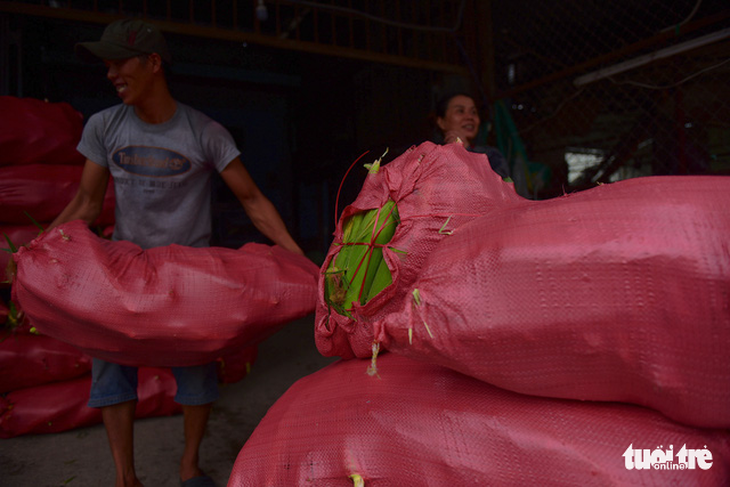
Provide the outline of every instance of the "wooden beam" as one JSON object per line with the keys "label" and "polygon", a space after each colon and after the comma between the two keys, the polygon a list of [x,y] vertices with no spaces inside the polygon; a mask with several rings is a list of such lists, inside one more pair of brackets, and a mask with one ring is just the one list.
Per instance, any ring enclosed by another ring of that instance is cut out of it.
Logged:
{"label": "wooden beam", "polygon": [[[176,34],[219,40],[250,43],[279,49],[387,64],[433,71],[468,75],[468,71],[464,66],[403,56],[356,49],[344,46],[329,45],[307,41],[288,39],[265,34],[176,22],[166,20],[148,19],[164,31]],[[0,12],[15,14],[54,18],[78,22],[85,22],[107,24],[125,16],[70,8],[58,8],[5,1],[0,1]]]}

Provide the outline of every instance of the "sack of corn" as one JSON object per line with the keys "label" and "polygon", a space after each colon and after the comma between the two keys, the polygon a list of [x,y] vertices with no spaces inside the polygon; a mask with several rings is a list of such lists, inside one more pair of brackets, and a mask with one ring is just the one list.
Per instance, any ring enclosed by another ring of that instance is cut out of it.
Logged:
{"label": "sack of corn", "polygon": [[[102,423],[101,409],[87,407],[92,374],[88,373],[83,377],[16,390],[0,397],[0,438],[11,438],[23,435],[56,433]],[[140,367],[139,372],[138,400],[135,412],[137,418],[166,416],[181,413],[181,406],[173,400],[177,389],[175,379],[170,369],[161,369],[149,367]]]}
{"label": "sack of corn", "polygon": [[76,150],[83,128],[83,115],[66,102],[51,103],[39,99],[8,96],[0,96],[0,136],[0,166],[13,165],[40,164],[83,165],[85,158]]}
{"label": "sack of corn", "polygon": [[315,335],[317,348],[324,356],[368,357],[372,354],[373,332],[371,323],[400,308],[425,259],[439,242],[460,226],[478,216],[508,204],[519,204],[526,201],[515,193],[513,185],[505,182],[492,170],[485,155],[467,152],[460,144],[440,145],[427,142],[410,149],[389,163],[381,167],[378,159],[372,166],[360,192],[355,201],[344,209],[335,229],[334,238],[321,269],[315,320]]}
{"label": "sack of corn", "polygon": [[129,241],[109,241],[96,236],[80,219],[59,226],[43,234],[12,255],[17,268],[12,287],[12,297],[38,331],[75,346],[91,356],[126,365],[185,366],[206,363],[259,342],[279,330],[284,324],[313,312],[316,301],[318,267],[305,257],[274,246],[250,243],[238,249],[214,247],[200,248],[172,245],[144,250]]}
{"label": "sack of corn", "polygon": [[5,331],[0,331],[0,394],[53,382],[63,381],[75,378],[90,372],[91,368],[91,358],[84,354],[76,348],[68,344],[47,336],[25,333],[13,333]]}
{"label": "sack of corn", "polygon": [[[38,222],[52,222],[73,198],[78,189],[83,167],[79,166],[34,164],[30,165],[0,167],[0,224],[30,224],[32,220],[29,217]],[[109,225],[114,223],[115,195],[112,182],[110,180],[105,196],[102,210],[94,225]]]}
{"label": "sack of corn", "polygon": [[240,350],[230,352],[224,356],[218,357],[217,362],[217,372],[218,382],[222,384],[230,384],[238,382],[242,380],[249,374],[258,356],[258,345],[255,344]]}
{"label": "sack of corn", "polygon": [[374,324],[376,340],[387,350],[445,366],[506,389],[532,395],[586,400],[619,401],[649,406],[684,424],[708,427],[730,427],[730,177],[671,177],[636,178],[553,199],[513,207],[507,205],[456,229],[429,256],[417,280],[406,291],[411,299],[397,312]]}
{"label": "sack of corn", "polygon": [[[37,226],[33,224],[24,225],[0,224],[0,288],[9,288],[10,284],[10,280],[8,274],[15,265],[11,263],[12,259],[11,254],[13,249],[18,247],[31,241],[39,235],[41,231]],[[0,328],[3,322],[0,316]]]}
{"label": "sack of corn", "polygon": [[677,424],[651,409],[628,405],[540,398],[510,392],[439,366],[416,361],[392,353],[381,356],[380,378],[363,374],[363,360],[341,360],[297,381],[275,402],[238,453],[227,487],[292,486],[435,486],[692,485],[720,486],[730,483],[730,431],[723,429],[700,429]]}

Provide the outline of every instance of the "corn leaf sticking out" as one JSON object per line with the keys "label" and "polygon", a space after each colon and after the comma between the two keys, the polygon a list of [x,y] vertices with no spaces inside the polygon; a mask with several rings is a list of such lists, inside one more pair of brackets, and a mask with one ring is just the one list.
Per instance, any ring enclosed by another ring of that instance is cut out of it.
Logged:
{"label": "corn leaf sticking out", "polygon": [[40,230],[39,235],[45,231],[43,227],[26,211],[24,211],[24,214],[30,219],[31,223],[35,226]]}
{"label": "corn leaf sticking out", "polygon": [[[0,282],[7,284],[12,283],[16,272],[16,266],[15,261],[11,258],[4,270],[5,280]],[[3,232],[3,236],[8,245],[8,248],[0,248],[0,251],[7,252],[12,254],[18,251],[19,246],[15,244],[7,234]],[[41,235],[44,231],[43,227],[25,211],[25,214],[39,230],[38,235]]]}
{"label": "corn leaf sticking out", "polygon": [[6,233],[3,233],[3,236],[8,244],[9,248],[5,249],[2,249],[3,251],[13,253],[17,252],[18,248],[17,247]]}
{"label": "corn leaf sticking out", "polygon": [[[14,259],[10,258],[4,270],[4,280],[0,282],[7,284],[11,284],[14,278],[16,271],[16,265]],[[9,248],[5,249],[6,248],[0,249],[0,250],[11,253],[15,253],[18,251],[18,247],[13,243],[11,239],[7,234],[3,233],[3,237],[4,237],[8,244]]]}

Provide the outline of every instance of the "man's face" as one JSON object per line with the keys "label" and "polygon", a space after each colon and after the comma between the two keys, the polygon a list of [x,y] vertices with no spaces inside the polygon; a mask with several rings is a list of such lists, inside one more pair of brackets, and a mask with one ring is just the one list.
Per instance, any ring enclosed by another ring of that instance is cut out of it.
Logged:
{"label": "man's face", "polygon": [[478,132],[480,120],[477,109],[472,99],[466,96],[458,95],[450,100],[444,117],[437,120],[439,127],[445,132],[453,131],[459,134],[465,141],[470,141],[475,138]]}
{"label": "man's face", "polygon": [[107,68],[107,78],[111,81],[123,103],[134,106],[140,103],[149,92],[153,73],[153,67],[151,62],[144,56],[140,56],[119,60],[105,60],[104,62]]}

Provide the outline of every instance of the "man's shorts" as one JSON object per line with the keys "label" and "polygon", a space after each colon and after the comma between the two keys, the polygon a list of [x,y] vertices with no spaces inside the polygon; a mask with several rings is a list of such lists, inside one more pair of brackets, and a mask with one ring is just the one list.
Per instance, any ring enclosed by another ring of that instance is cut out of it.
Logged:
{"label": "man's shorts", "polygon": [[[88,406],[95,408],[109,406],[137,399],[138,367],[125,366],[97,359],[92,359],[92,381]],[[179,404],[192,406],[213,403],[219,396],[217,372],[217,364],[214,362],[206,365],[186,367],[175,367],[171,368],[177,384],[177,390],[174,400]]]}

